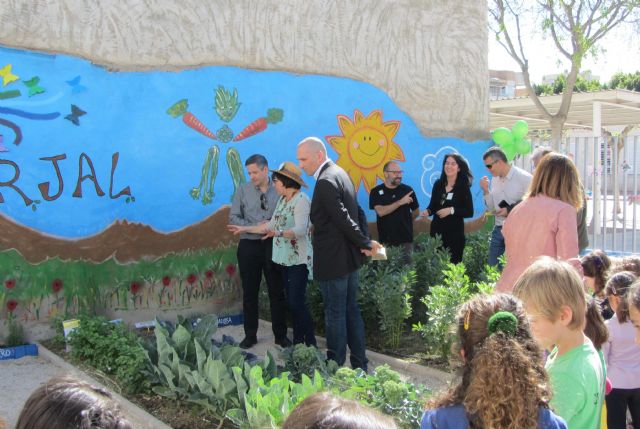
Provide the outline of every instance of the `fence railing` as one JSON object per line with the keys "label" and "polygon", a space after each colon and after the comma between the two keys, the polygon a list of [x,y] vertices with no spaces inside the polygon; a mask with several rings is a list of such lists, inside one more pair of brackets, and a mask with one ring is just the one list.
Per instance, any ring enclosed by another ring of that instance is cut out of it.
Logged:
{"label": "fence railing", "polygon": [[[589,236],[589,248],[600,248],[609,253],[640,253],[640,185],[640,135],[621,137],[570,137],[563,140],[560,151],[571,157],[580,173],[587,198],[587,221]],[[528,171],[532,171],[531,155],[516,158],[514,164]],[[534,147],[545,144],[540,142],[533,142]]]}

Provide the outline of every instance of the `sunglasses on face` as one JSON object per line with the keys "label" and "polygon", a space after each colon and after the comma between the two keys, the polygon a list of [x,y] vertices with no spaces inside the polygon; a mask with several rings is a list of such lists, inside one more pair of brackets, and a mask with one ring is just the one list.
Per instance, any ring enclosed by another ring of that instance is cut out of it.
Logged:
{"label": "sunglasses on face", "polygon": [[260,195],[260,203],[261,209],[266,211],[269,209],[268,202],[265,192]]}
{"label": "sunglasses on face", "polygon": [[489,163],[490,164],[485,164],[485,167],[490,170],[492,169],[493,165],[497,163],[499,161],[495,160]]}

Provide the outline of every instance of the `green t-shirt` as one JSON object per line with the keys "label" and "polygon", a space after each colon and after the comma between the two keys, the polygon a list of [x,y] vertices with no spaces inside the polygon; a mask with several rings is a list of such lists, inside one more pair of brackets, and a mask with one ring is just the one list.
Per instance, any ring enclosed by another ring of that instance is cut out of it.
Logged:
{"label": "green t-shirt", "polygon": [[580,346],[570,350],[561,356],[557,356],[557,347],[552,351],[547,360],[545,366],[549,375],[553,392],[553,396],[550,405],[554,412],[565,419],[569,429],[600,429],[600,417],[604,396],[605,376],[600,357],[590,341],[589,341]]}

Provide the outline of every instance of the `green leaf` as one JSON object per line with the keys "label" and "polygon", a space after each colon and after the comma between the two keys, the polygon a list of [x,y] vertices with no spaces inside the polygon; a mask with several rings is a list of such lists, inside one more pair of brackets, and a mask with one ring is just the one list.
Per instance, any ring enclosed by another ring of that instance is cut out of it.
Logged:
{"label": "green leaf", "polygon": [[177,399],[177,396],[175,392],[171,389],[164,386],[155,386],[151,389],[159,395],[165,397],[172,399]]}
{"label": "green leaf", "polygon": [[226,411],[225,417],[229,419],[232,423],[239,427],[243,427],[248,424],[247,415],[242,409],[234,408]]}
{"label": "green leaf", "polygon": [[182,325],[178,325],[172,336],[172,340],[173,340],[175,344],[176,350],[181,358],[185,358],[187,353],[187,348],[188,344],[191,340],[191,333]]}

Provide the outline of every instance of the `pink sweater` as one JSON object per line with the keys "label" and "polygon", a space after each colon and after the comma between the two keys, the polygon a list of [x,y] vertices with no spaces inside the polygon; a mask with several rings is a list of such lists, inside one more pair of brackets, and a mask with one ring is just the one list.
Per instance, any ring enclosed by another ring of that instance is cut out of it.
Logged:
{"label": "pink sweater", "polygon": [[506,219],[502,231],[505,241],[506,264],[496,287],[496,292],[511,292],[516,281],[521,274],[537,257],[545,255],[564,260],[578,257],[577,212],[573,206],[556,199],[539,195],[534,197],[526,199],[515,207]]}

